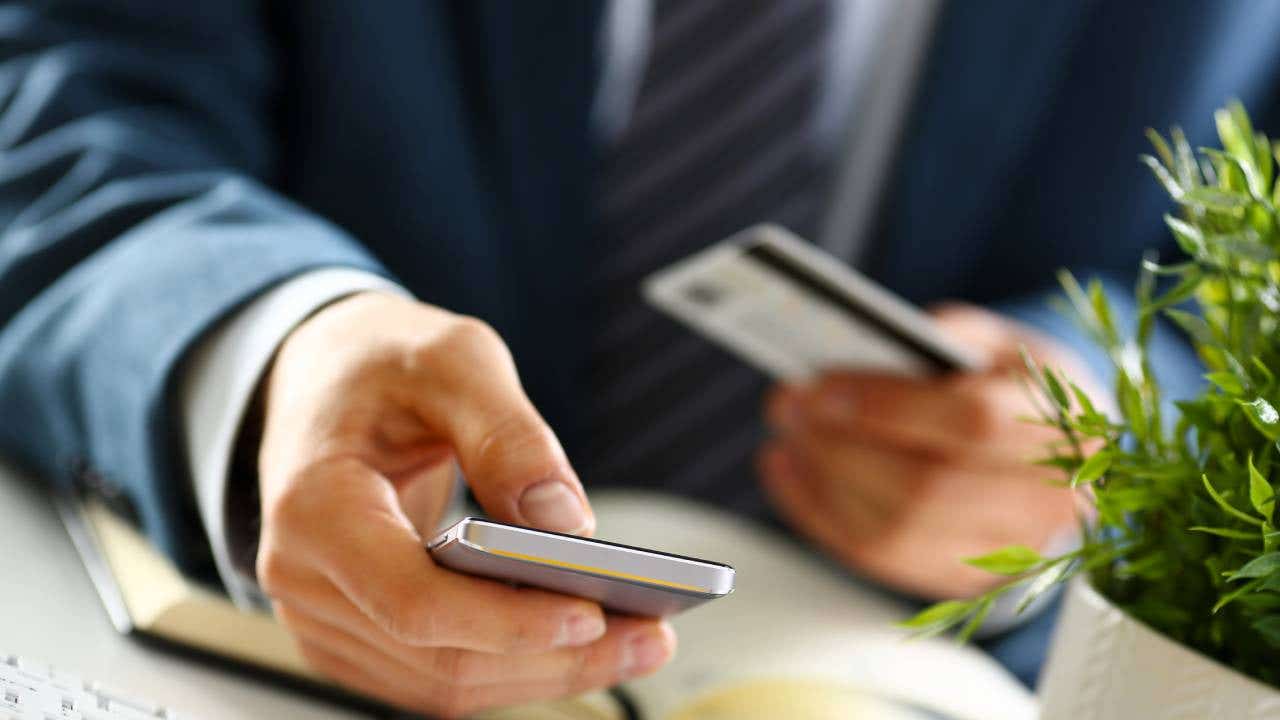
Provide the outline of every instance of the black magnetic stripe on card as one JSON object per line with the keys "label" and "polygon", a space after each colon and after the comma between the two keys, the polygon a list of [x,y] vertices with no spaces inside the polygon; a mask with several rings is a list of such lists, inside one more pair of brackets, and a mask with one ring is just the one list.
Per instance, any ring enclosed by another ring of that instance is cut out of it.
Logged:
{"label": "black magnetic stripe on card", "polygon": [[963,369],[954,360],[881,316],[878,312],[838,286],[817,275],[788,256],[762,243],[755,243],[744,249],[744,256],[778,273],[813,294],[821,298],[861,323],[871,326],[933,366],[936,371],[943,372]]}

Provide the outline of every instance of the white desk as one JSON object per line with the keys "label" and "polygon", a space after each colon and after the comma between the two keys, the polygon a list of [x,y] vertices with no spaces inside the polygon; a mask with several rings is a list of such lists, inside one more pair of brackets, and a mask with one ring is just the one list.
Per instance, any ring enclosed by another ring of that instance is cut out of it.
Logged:
{"label": "white desk", "polygon": [[[891,623],[907,611],[896,602],[857,586],[806,551],[744,525],[740,519],[674,498],[619,492],[596,495],[594,504],[601,532],[611,540],[724,560],[738,567],[737,591],[730,597],[673,618],[681,639],[681,651],[664,672],[631,684],[648,698],[652,714],[663,717],[690,696],[723,684],[758,677],[808,676],[937,709],[953,717],[987,720],[1028,720],[1038,715],[1034,699],[988,657],[945,639],[907,643]],[[352,712],[148,648],[116,634],[43,488],[0,467],[0,650],[40,659],[204,720],[236,719],[357,718]]]}
{"label": "white desk", "polygon": [[361,716],[340,708],[138,644],[115,633],[91,583],[42,486],[0,464],[0,651],[31,657],[168,706],[186,716],[207,720],[271,718],[348,719]]}

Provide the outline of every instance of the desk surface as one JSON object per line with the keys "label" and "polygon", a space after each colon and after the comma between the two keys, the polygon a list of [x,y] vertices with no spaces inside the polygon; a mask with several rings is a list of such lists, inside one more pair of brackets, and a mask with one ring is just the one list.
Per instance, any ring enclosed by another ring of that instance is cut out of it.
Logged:
{"label": "desk surface", "polygon": [[[744,525],[741,519],[675,498],[619,493],[596,496],[595,507],[602,534],[615,541],[726,561],[738,568],[737,592],[725,599],[695,609],[672,619],[681,639],[681,651],[664,672],[631,684],[653,715],[663,718],[690,697],[749,678],[810,677],[903,700],[959,718],[990,720],[1028,720],[1038,715],[1034,700],[1012,677],[981,653],[946,640],[903,643],[903,633],[891,625],[907,612],[900,604],[852,582],[800,547]],[[83,676],[174,708],[186,716],[211,720],[226,718],[356,718],[350,711],[146,647],[115,633],[43,488],[0,465],[0,598],[0,650],[44,660]]]}
{"label": "desk surface", "polygon": [[0,463],[0,583],[0,652],[14,653],[51,663],[87,678],[171,707],[183,715],[204,720],[308,717],[322,720],[360,717],[335,706],[265,685],[139,644],[115,632],[43,487]]}

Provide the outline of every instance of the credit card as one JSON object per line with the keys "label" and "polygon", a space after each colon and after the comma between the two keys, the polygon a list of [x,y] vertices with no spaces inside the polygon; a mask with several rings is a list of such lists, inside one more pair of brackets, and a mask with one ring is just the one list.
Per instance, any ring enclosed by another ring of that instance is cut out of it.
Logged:
{"label": "credit card", "polygon": [[987,358],[947,337],[925,313],[832,256],[781,227],[767,224],[753,226],[645,278],[642,287],[645,298],[655,306],[769,375],[786,382],[802,382],[823,371],[834,369],[870,371],[916,376],[983,369]]}

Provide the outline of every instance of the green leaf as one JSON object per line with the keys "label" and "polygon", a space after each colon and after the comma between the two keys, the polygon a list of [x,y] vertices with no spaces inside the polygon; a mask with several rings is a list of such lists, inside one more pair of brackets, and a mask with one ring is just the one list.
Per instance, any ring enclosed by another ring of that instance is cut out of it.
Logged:
{"label": "green leaf", "polygon": [[1230,113],[1235,124],[1242,136],[1246,138],[1252,138],[1254,134],[1254,129],[1252,125],[1246,109],[1243,104],[1239,99],[1231,99],[1227,105],[1227,109]]}
{"label": "green leaf", "polygon": [[1237,396],[1243,395],[1245,391],[1245,387],[1241,380],[1233,373],[1225,371],[1209,372],[1204,375],[1205,379],[1221,389],[1229,395]]}
{"label": "green leaf", "polygon": [[1218,162],[1220,167],[1228,167],[1233,168],[1232,173],[1237,173],[1244,178],[1247,187],[1251,195],[1258,198],[1265,198],[1266,186],[1259,168],[1255,165],[1256,161],[1251,155],[1243,159],[1234,155],[1210,148],[1200,148],[1202,153]]}
{"label": "green leaf", "polygon": [[1263,377],[1265,383],[1272,383],[1275,379],[1275,375],[1271,370],[1261,359],[1256,356],[1250,358],[1250,362],[1253,366]]}
{"label": "green leaf", "polygon": [[[1276,183],[1272,198],[1273,205],[1280,206],[1280,183]],[[1280,143],[1275,143],[1272,147],[1272,155],[1276,162],[1280,164]]]}
{"label": "green leaf", "polygon": [[1068,383],[1073,395],[1081,408],[1087,416],[1095,416],[1100,415],[1088,394],[1074,383]]}
{"label": "green leaf", "polygon": [[1264,476],[1257,470],[1253,462],[1252,454],[1247,457],[1247,463],[1250,479],[1250,500],[1256,511],[1266,519],[1273,517],[1275,502],[1275,493],[1274,489]]}
{"label": "green leaf", "polygon": [[1065,411],[1069,410],[1071,405],[1070,400],[1061,383],[1050,369],[1046,367],[1042,369],[1042,373],[1046,387],[1058,407]]}
{"label": "green leaf", "polygon": [[[1153,627],[1169,628],[1182,626],[1193,622],[1193,614],[1183,607],[1179,607],[1177,599],[1164,600],[1147,597],[1125,609],[1134,616],[1143,618],[1145,623]],[[1194,616],[1197,620],[1201,617],[1199,609]]]}
{"label": "green leaf", "polygon": [[1252,200],[1249,196],[1241,193],[1209,187],[1196,187],[1187,192],[1176,200],[1182,204],[1219,212],[1230,213],[1240,211],[1249,206]]}
{"label": "green leaf", "polygon": [[914,634],[927,636],[939,634],[962,622],[974,609],[976,601],[968,600],[950,600],[938,603],[926,608],[914,616],[898,623],[899,627],[913,630]]}
{"label": "green leaf", "polygon": [[1213,607],[1211,613],[1215,614],[1224,607],[1240,597],[1259,588],[1263,581],[1262,579],[1255,579],[1240,587],[1236,590],[1221,597]]}
{"label": "green leaf", "polygon": [[1238,259],[1262,263],[1277,259],[1278,255],[1274,249],[1258,240],[1258,233],[1252,230],[1243,233],[1206,235],[1205,240],[1206,246],[1213,246]]}
{"label": "green leaf", "polygon": [[1249,579],[1266,577],[1280,569],[1280,552],[1271,552],[1259,556],[1250,561],[1228,576],[1228,580]]}
{"label": "green leaf", "polygon": [[1262,176],[1263,192],[1262,197],[1265,197],[1265,188],[1270,187],[1274,177],[1274,169],[1270,144],[1266,136],[1261,133],[1254,133],[1254,157]]}
{"label": "green leaf", "polygon": [[1280,615],[1270,615],[1257,620],[1250,626],[1256,631],[1273,647],[1280,648]]}
{"label": "green leaf", "polygon": [[1121,517],[1132,512],[1146,510],[1159,506],[1161,498],[1148,487],[1125,484],[1114,488],[1109,488],[1104,492],[1098,493],[1097,502],[1100,510],[1116,511],[1112,514]]}
{"label": "green leaf", "polygon": [[1199,526],[1193,526],[1187,529],[1191,531],[1204,533],[1230,539],[1245,540],[1252,540],[1257,541],[1263,538],[1258,532],[1252,532],[1223,528]]}
{"label": "green leaf", "polygon": [[1067,456],[1052,456],[1035,460],[1034,464],[1040,466],[1058,468],[1071,474],[1079,464],[1075,457]]}
{"label": "green leaf", "polygon": [[1249,181],[1251,185],[1256,183],[1261,187],[1262,179],[1259,169],[1259,160],[1256,154],[1256,137],[1247,113],[1239,101],[1232,101],[1227,107],[1216,111],[1214,117],[1220,139],[1224,147],[1238,162],[1247,177],[1251,174],[1256,176]]}
{"label": "green leaf", "polygon": [[1148,166],[1169,195],[1175,200],[1183,198],[1186,192],[1173,175],[1161,162],[1151,155],[1140,155],[1139,160]]}
{"label": "green leaf", "polygon": [[973,602],[966,600],[948,600],[931,605],[912,617],[899,623],[901,627],[915,628],[933,625],[950,619],[958,615],[966,615],[970,610]]}
{"label": "green leaf", "polygon": [[1118,336],[1109,301],[1106,296],[1105,289],[1100,280],[1095,278],[1088,283],[1088,297],[1095,318],[1100,328],[1109,342],[1116,343]]}
{"label": "green leaf", "polygon": [[1193,296],[1204,279],[1204,273],[1197,268],[1187,272],[1175,286],[1161,296],[1142,308],[1142,313],[1145,315],[1159,311],[1171,306],[1180,304]]}
{"label": "green leaf", "polygon": [[1074,558],[1070,560],[1055,562],[1039,574],[1028,585],[1026,590],[1015,607],[1015,614],[1020,614],[1046,592],[1056,585],[1064,582],[1074,576],[1081,564]]}
{"label": "green leaf", "polygon": [[1071,486],[1075,486],[1092,482],[1103,476],[1111,465],[1113,458],[1112,451],[1104,449],[1096,452],[1082,463],[1071,479]]}
{"label": "green leaf", "polygon": [[1019,575],[1031,570],[1045,560],[1037,551],[1022,545],[1015,545],[1006,547],[982,556],[968,558],[964,561],[971,566],[993,573],[1004,575]]}
{"label": "green leaf", "polygon": [[[1230,625],[1230,631],[1233,636],[1228,642],[1229,646],[1236,647],[1244,637],[1252,635],[1242,627],[1237,626],[1233,620],[1242,620],[1246,622],[1260,616],[1280,612],[1280,595],[1266,590],[1265,583],[1239,599],[1239,606],[1234,613],[1216,623],[1218,630],[1226,629]],[[1256,642],[1250,637],[1250,646],[1256,646]]]}
{"label": "green leaf", "polygon": [[1163,164],[1170,169],[1174,168],[1175,163],[1172,151],[1166,141],[1157,131],[1149,127],[1145,131],[1146,136],[1152,145]]}
{"label": "green leaf", "polygon": [[1243,408],[1250,421],[1264,436],[1273,441],[1280,439],[1280,413],[1264,398],[1259,397],[1249,401],[1238,401],[1239,405]]}
{"label": "green leaf", "polygon": [[1149,432],[1149,421],[1139,392],[1132,382],[1125,378],[1121,377],[1117,384],[1117,399],[1122,413],[1129,429],[1140,442],[1146,442]]}
{"label": "green leaf", "polygon": [[1196,345],[1207,346],[1217,345],[1218,341],[1207,322],[1201,316],[1174,308],[1164,310],[1165,315],[1178,325],[1191,339]]}
{"label": "green leaf", "polygon": [[1211,497],[1218,506],[1229,514],[1245,522],[1258,526],[1262,526],[1262,520],[1253,517],[1234,507],[1221,496],[1211,484],[1206,474],[1202,474],[1202,478],[1204,486]]}
{"label": "green leaf", "polygon": [[1198,265],[1192,261],[1173,264],[1160,264],[1149,258],[1144,258],[1142,262],[1142,269],[1158,276],[1180,276],[1193,269],[1198,269]]}
{"label": "green leaf", "polygon": [[1200,184],[1200,176],[1199,167],[1195,159],[1194,153],[1182,129],[1174,126],[1171,131],[1170,136],[1175,156],[1175,170],[1181,184],[1185,187],[1194,187]]}
{"label": "green leaf", "polygon": [[1187,254],[1197,259],[1204,254],[1204,233],[1194,225],[1171,215],[1165,215],[1165,223],[1174,235],[1174,240],[1178,241],[1178,246]]}
{"label": "green leaf", "polygon": [[1129,562],[1119,563],[1113,571],[1116,577],[1128,579],[1133,578],[1140,578],[1148,580],[1157,580],[1167,575],[1170,559],[1165,552],[1154,552],[1146,556],[1137,558]]}
{"label": "green leaf", "polygon": [[982,626],[994,605],[995,600],[994,596],[986,596],[981,599],[977,609],[964,625],[957,635],[957,641],[961,643],[967,642],[973,635]]}

